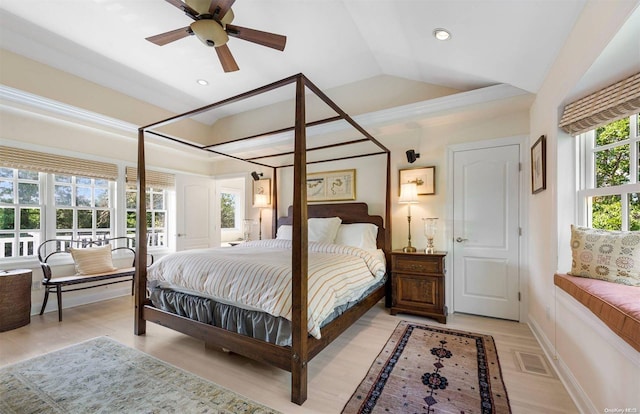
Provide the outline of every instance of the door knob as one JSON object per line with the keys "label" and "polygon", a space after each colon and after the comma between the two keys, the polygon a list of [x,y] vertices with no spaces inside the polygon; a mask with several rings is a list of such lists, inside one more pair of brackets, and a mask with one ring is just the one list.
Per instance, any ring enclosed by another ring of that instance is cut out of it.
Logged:
{"label": "door knob", "polygon": [[461,243],[468,240],[468,239],[460,237],[457,237],[455,240],[456,242]]}

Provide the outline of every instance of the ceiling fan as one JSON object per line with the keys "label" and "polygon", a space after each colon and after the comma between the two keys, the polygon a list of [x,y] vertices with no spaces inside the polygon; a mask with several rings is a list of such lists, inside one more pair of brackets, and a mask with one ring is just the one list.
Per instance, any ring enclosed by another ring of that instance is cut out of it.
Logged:
{"label": "ceiling fan", "polygon": [[285,36],[243,27],[230,24],[235,19],[231,7],[236,0],[184,0],[165,0],[182,11],[195,21],[189,26],[145,38],[156,45],[162,46],[169,43],[194,34],[207,46],[214,47],[225,73],[240,70],[227,44],[230,36],[276,49],[281,51],[285,49],[286,40]]}

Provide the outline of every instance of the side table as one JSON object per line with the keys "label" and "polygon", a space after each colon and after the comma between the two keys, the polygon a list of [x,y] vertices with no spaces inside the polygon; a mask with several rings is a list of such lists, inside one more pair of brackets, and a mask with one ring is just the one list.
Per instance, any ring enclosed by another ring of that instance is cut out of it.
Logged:
{"label": "side table", "polygon": [[31,301],[32,271],[27,269],[16,269],[14,270],[0,270],[0,332],[11,330],[26,325],[30,323]]}
{"label": "side table", "polygon": [[447,311],[445,304],[445,260],[446,252],[438,252],[427,254],[421,251],[417,252],[404,252],[400,250],[395,250],[391,253],[392,265],[392,305],[390,311],[392,315],[399,313],[406,313],[430,317],[446,325]]}

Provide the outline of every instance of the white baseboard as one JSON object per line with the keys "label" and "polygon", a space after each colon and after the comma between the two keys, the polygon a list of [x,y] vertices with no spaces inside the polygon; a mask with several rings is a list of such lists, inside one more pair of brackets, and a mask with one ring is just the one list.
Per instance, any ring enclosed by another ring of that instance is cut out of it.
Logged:
{"label": "white baseboard", "polygon": [[[70,292],[62,295],[63,318],[65,309],[102,301],[128,295],[131,295],[131,283],[125,283],[93,288],[72,293]],[[42,305],[44,294],[44,289],[37,290],[41,295],[38,301],[32,300],[31,315],[39,315]],[[57,312],[57,300],[55,292],[49,294],[49,297],[45,312]]]}
{"label": "white baseboard", "polygon": [[557,354],[554,344],[544,333],[540,326],[532,315],[529,315],[528,321],[528,325],[539,343],[548,359],[551,363],[553,368],[563,384],[581,414],[588,414],[597,413],[598,411],[569,368]]}

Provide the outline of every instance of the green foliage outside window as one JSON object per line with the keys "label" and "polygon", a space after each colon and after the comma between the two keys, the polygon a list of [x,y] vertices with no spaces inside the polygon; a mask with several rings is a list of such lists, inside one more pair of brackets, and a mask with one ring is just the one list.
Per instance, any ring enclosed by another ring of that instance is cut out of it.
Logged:
{"label": "green foliage outside window", "polygon": [[228,193],[221,193],[221,228],[225,229],[234,228],[236,227],[235,223],[236,213],[236,199],[235,195]]}
{"label": "green foliage outside window", "polygon": [[[624,144],[598,151],[599,147],[624,141],[629,139],[630,131],[630,118],[625,118],[597,128],[595,138],[595,183],[597,188],[611,187],[627,184],[631,181],[630,172],[630,144]],[[622,229],[622,203],[628,201],[616,195],[610,196],[599,196],[591,198],[592,208],[592,227],[601,229],[618,230]],[[629,230],[640,230],[640,203],[637,192],[629,195],[628,205],[629,217]]]}

